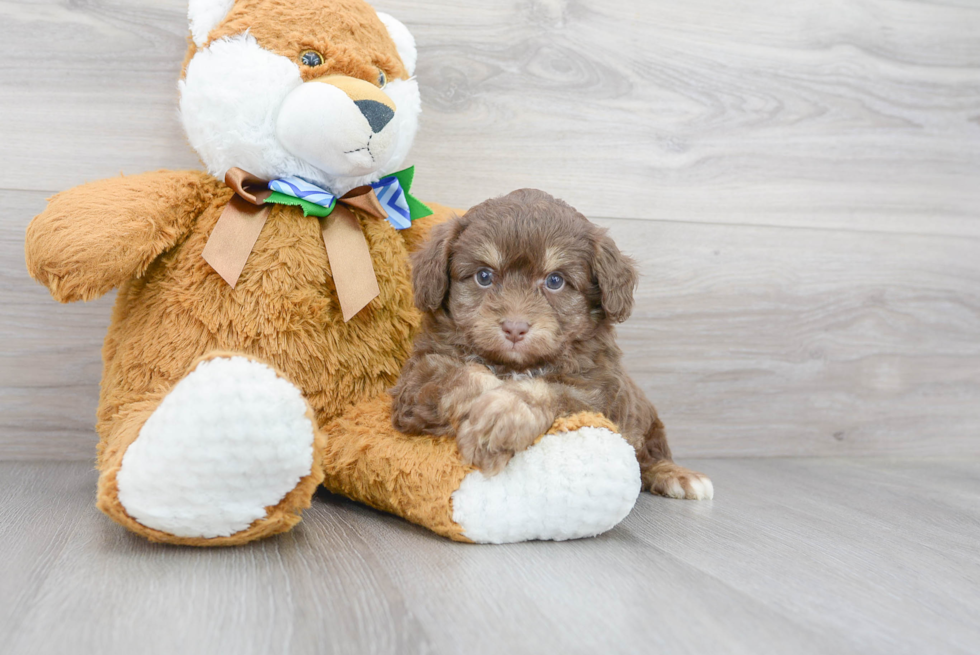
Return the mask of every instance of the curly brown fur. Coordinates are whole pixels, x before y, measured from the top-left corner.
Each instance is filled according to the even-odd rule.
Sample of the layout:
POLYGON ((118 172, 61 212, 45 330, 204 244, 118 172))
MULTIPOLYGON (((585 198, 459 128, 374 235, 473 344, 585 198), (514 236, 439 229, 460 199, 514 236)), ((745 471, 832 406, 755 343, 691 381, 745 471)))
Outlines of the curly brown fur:
POLYGON ((629 318, 638 277, 634 261, 622 254, 609 236, 570 206, 541 191, 526 189, 477 205, 466 214, 434 228, 428 242, 413 256, 413 281, 416 305, 424 312, 423 329, 393 391, 393 423, 403 432, 455 436, 463 458, 491 474, 501 471, 514 453, 529 447, 557 416, 585 410, 600 411, 617 424, 622 434, 636 450, 645 489, 665 495, 690 498, 711 497, 711 486, 706 477, 673 464, 664 428, 653 405, 623 369, 614 325, 629 318))

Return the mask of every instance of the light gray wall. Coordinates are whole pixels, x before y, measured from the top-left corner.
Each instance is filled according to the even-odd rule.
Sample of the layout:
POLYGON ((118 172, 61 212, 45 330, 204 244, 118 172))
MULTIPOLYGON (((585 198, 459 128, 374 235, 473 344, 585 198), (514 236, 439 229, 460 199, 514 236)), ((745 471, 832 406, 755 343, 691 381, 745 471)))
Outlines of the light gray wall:
MULTIPOLYGON (((605 226, 641 264, 644 273, 636 314, 620 333, 631 369, 662 412, 677 456, 929 454, 980 454, 980 38, 980 6, 897 1, 731 0, 426 1, 384 0, 376 5, 402 19, 417 36, 425 114, 414 155, 420 197, 463 207, 519 186, 537 186, 564 198, 605 226)), ((52 192, 96 178, 162 168, 197 167, 176 121, 176 80, 185 50, 184 0, 71 3, 25 0, 0 4, 0 459, 90 458, 94 451, 93 419, 100 370, 99 351, 112 300, 60 307, 23 270, 23 230, 52 192)))

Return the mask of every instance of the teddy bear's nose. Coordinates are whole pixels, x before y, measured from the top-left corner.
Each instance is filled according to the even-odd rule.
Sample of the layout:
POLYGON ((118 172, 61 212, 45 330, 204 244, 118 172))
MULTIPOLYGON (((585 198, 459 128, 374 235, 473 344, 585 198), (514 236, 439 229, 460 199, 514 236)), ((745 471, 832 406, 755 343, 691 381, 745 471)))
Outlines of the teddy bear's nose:
POLYGON ((394 116, 394 111, 387 106, 377 101, 371 100, 356 100, 355 104, 366 119, 374 133, 378 133, 391 121, 394 116))

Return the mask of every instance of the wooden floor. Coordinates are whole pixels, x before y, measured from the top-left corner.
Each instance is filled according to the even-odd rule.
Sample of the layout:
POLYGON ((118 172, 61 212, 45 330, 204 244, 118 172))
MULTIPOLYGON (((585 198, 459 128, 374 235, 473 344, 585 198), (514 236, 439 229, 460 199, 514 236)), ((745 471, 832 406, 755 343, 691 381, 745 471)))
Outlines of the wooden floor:
POLYGON ((609 230, 643 270, 636 311, 619 333, 631 372, 662 412, 676 456, 733 459, 687 460, 712 476, 718 499, 705 504, 644 497, 621 527, 596 540, 487 547, 452 545, 404 522, 334 497, 320 497, 296 532, 242 549, 198 550, 154 546, 123 531, 94 510, 93 430, 103 340, 113 298, 60 307, 25 273, 23 230, 52 193, 91 179, 163 168, 198 168, 176 119, 176 83, 186 47, 186 0, 0 0, 0 653, 30 653, 616 653, 887 654, 980 653, 980 38, 980 3, 907 0, 754 0, 743 4, 724 0, 377 0, 374 5, 404 20, 418 40, 423 117, 412 155, 420 197, 462 207, 518 187, 536 186, 566 199, 609 230), (826 459, 762 459, 775 456, 821 456, 826 459))
POLYGON ((127 533, 92 507, 96 474, 83 463, 3 463, 0 469, 0 650, 8 655, 58 653, 271 654, 282 653, 622 653, 925 654, 980 653, 980 460, 713 459, 688 462, 711 474, 718 492, 714 502, 683 502, 643 495, 626 522, 600 538, 563 543, 537 542, 506 546, 476 546, 451 543, 402 521, 326 494, 317 499, 294 532, 242 548, 206 550, 155 545, 127 533))

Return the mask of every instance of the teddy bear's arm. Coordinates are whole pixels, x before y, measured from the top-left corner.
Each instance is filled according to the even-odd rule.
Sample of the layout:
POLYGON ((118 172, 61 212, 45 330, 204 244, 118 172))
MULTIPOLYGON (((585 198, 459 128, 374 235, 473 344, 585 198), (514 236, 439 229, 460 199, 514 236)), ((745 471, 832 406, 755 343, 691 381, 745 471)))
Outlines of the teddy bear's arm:
POLYGON ((220 189, 220 183, 206 173, 194 171, 160 171, 150 173, 112 178, 82 185, 58 194, 51 198, 47 208, 30 223, 26 237, 26 263, 31 276, 47 286, 54 298, 61 302, 95 299, 129 279, 141 276, 158 256, 178 243, 220 189))
POLYGON ((463 215, 464 211, 429 202, 424 203, 434 212, 429 216, 414 220, 410 228, 400 232, 404 239, 409 252, 414 252, 427 239, 430 229, 456 215, 463 215))

